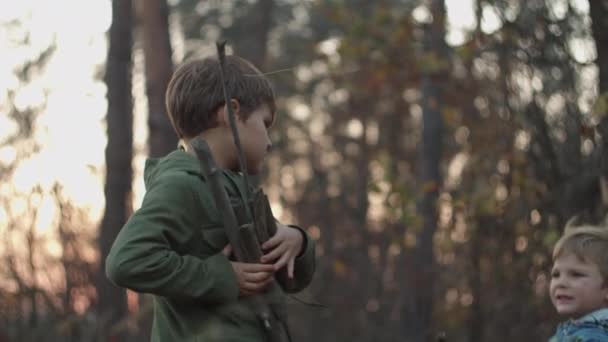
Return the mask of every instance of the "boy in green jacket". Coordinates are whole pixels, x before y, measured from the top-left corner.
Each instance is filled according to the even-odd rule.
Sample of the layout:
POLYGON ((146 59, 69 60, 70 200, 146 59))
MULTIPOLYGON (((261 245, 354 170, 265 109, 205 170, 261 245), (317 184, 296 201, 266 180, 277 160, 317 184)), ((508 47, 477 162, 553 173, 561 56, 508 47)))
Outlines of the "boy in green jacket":
MULTIPOLYGON (((259 263, 242 263, 229 260, 230 248, 222 220, 190 144, 193 138, 199 137, 205 140, 217 165, 222 169, 224 186, 232 203, 242 205, 245 201, 243 176, 239 173, 238 152, 234 143, 220 79, 220 67, 217 58, 207 58, 186 63, 176 70, 169 84, 166 95, 166 106, 173 126, 182 143, 182 147, 162 158, 146 160, 144 174, 146 192, 141 208, 133 214, 118 235, 106 260, 106 273, 109 279, 118 286, 154 295, 154 320, 152 330, 152 341, 202 341, 209 342, 266 341, 267 337, 261 323, 249 302, 252 295, 262 295, 268 303, 280 303, 280 311, 285 312, 285 291, 297 292, 309 285, 314 272, 314 241, 300 228, 277 223, 277 233, 262 245, 263 255, 259 263), (290 285, 268 288, 276 272, 283 268, 287 269, 290 285)), ((229 104, 234 110, 241 143, 249 172, 254 174, 260 171, 262 162, 271 145, 267 131, 274 121, 275 111, 274 93, 268 80, 250 63, 235 56, 227 56, 225 62, 225 83, 232 97, 229 104)))

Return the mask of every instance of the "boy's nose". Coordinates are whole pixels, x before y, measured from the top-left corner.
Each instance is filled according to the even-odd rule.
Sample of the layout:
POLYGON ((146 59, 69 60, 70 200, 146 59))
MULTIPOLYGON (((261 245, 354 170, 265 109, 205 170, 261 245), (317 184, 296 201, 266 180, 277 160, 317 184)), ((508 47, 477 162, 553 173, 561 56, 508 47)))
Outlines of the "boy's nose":
POLYGON ((557 287, 562 288, 566 286, 567 284, 567 282, 565 278, 563 277, 557 277, 559 278, 554 278, 553 282, 556 288, 557 287))

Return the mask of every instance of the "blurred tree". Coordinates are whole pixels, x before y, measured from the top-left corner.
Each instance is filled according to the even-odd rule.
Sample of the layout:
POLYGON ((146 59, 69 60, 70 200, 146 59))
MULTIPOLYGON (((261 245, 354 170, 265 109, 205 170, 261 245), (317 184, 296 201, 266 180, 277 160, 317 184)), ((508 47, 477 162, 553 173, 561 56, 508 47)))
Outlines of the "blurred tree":
POLYGON ((112 22, 109 35, 109 46, 105 77, 108 104, 107 123, 106 170, 105 191, 106 205, 99 232, 100 263, 97 282, 98 299, 97 303, 101 327, 107 322, 107 327, 100 332, 102 336, 110 337, 116 341, 126 340, 126 334, 124 330, 118 331, 117 324, 127 317, 126 291, 110 283, 105 274, 105 259, 117 234, 126 221, 131 212, 131 195, 133 144, 133 122, 131 85, 132 53, 132 29, 133 5, 130 0, 113 0, 112 5, 112 22))
POLYGON ((140 0, 138 4, 141 11, 143 46, 145 65, 146 90, 148 105, 148 124, 149 134, 148 139, 149 157, 161 157, 177 148, 177 137, 174 132, 167 114, 165 104, 165 92, 173 70, 172 51, 170 39, 169 20, 169 11, 166 0, 140 0))
MULTIPOLYGON (((23 62, 14 69, 13 74, 18 81, 18 87, 13 89, 7 88, 5 94, 0 94, 5 101, 0 102, 0 108, 6 116, 7 127, 5 133, 0 140, 0 148, 12 151, 15 156, 7 161, 0 161, 0 182, 8 181, 19 161, 23 160, 38 152, 40 147, 34 138, 34 134, 36 130, 36 121, 40 112, 45 108, 47 99, 45 93, 42 103, 30 103, 25 106, 17 104, 16 98, 23 89, 38 77, 44 70, 46 65, 56 49, 54 40, 50 45, 43 48, 32 58, 23 62)), ((20 36, 21 27, 17 23, 11 23, 2 28, 8 31, 7 36, 15 40, 14 44, 31 47, 29 31, 20 40, 12 35, 20 36)))
POLYGON ((408 264, 413 266, 408 269, 409 276, 404 287, 407 292, 402 320, 405 340, 412 341, 432 341, 434 289, 436 271, 434 249, 434 237, 437 229, 438 197, 441 190, 442 180, 440 172, 443 148, 442 89, 447 83, 449 61, 447 47, 445 43, 446 23, 446 12, 444 0, 434 0, 429 4, 432 22, 425 27, 421 60, 426 60, 427 64, 422 66, 421 75, 422 119, 422 134, 419 146, 419 212, 422 226, 415 230, 416 242, 412 257, 408 264))
POLYGON ((605 18, 608 13, 608 0, 589 0, 589 11, 592 22, 592 31, 597 53, 596 58, 596 63, 599 70, 599 93, 604 95, 608 90, 608 20, 605 18))
MULTIPOLYGON (((599 70, 598 89, 598 97, 595 105, 593 114, 599 121, 597 129, 602 138, 601 145, 602 151, 608 151, 608 20, 606 16, 608 15, 608 1, 604 0, 589 0, 590 14, 592 22, 592 32, 595 43, 596 51, 596 57, 595 64, 599 70)), ((604 207, 608 207, 608 152, 601 153, 602 157, 601 165, 602 169, 601 177, 602 191, 602 199, 604 207)))
POLYGON ((9 22, 3 22, 1 29, 8 41, 16 47, 34 53, 13 67, 11 74, 16 79, 15 86, 6 88, 4 93, 0 94, 0 112, 3 123, 3 134, 0 138, 0 150, 4 156, 0 160, 0 230, 2 234, 2 251, 0 269, 2 284, 0 290, 0 326, 0 339, 12 339, 28 341, 44 335, 44 331, 38 327, 55 318, 52 314, 56 313, 57 308, 51 297, 39 283, 38 278, 43 272, 38 261, 44 257, 39 250, 41 239, 36 233, 41 188, 35 186, 27 193, 17 193, 14 184, 15 172, 23 161, 36 155, 40 149, 40 145, 34 137, 38 129, 37 119, 47 106, 47 96, 45 92, 40 100, 27 103, 17 100, 44 72, 48 63, 56 49, 56 43, 53 39, 48 46, 36 46, 32 42, 31 33, 24 24, 16 20, 9 22))
POLYGON ((83 229, 83 225, 89 226, 93 225, 87 217, 87 211, 80 208, 64 194, 64 190, 60 184, 55 184, 51 193, 59 212, 59 218, 57 224, 57 240, 61 247, 61 255, 59 259, 63 273, 64 281, 64 291, 57 294, 61 296, 62 312, 55 317, 59 321, 56 325, 62 328, 57 331, 62 336, 57 338, 67 342, 77 342, 94 341, 97 337, 94 332, 98 321, 87 319, 86 315, 83 315, 83 311, 92 309, 91 303, 95 298, 95 290, 96 266, 92 251, 95 247, 95 230, 83 229))
POLYGON ((252 6, 251 10, 244 19, 242 26, 246 34, 242 35, 235 43, 235 53, 252 62, 257 67, 263 70, 266 66, 267 56, 268 37, 274 25, 273 17, 275 4, 275 0, 257 0, 252 6))
MULTIPOLYGON (((215 54, 215 43, 218 39, 227 40, 234 53, 250 61, 259 68, 263 70, 267 61, 269 35, 274 26, 277 7, 274 0, 261 0, 253 1, 239 0, 228 2, 202 2, 194 0, 180 0, 177 4, 176 9, 180 15, 184 36, 186 40, 186 58, 192 55, 198 56, 215 54)), ((290 9, 292 5, 285 4, 290 9)))

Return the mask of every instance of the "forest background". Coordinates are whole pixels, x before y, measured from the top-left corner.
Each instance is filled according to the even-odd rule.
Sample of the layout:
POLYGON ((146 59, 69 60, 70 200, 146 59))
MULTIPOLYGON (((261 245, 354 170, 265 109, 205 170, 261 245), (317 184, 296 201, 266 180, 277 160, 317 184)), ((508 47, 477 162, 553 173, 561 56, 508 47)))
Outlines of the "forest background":
POLYGON ((138 208, 144 193, 142 174, 144 159, 163 155, 176 147, 176 138, 164 113, 164 91, 172 70, 184 60, 215 54, 215 40, 227 39, 233 52, 254 62, 274 83, 278 99, 278 118, 271 135, 275 146, 261 178, 276 216, 283 222, 298 222, 317 242, 317 272, 312 285, 298 297, 325 307, 292 302, 290 323, 296 341, 433 341, 443 333, 449 341, 546 341, 558 321, 547 295, 551 247, 572 215, 597 222, 605 216, 608 199, 608 0, 385 0, 381 1, 271 0, 198 1, 192 0, 66 0, 48 1, 24 0, 3 5, 0 27, 0 341, 148 341, 151 318, 149 297, 112 286, 103 274, 103 259, 118 231, 130 213, 138 208))

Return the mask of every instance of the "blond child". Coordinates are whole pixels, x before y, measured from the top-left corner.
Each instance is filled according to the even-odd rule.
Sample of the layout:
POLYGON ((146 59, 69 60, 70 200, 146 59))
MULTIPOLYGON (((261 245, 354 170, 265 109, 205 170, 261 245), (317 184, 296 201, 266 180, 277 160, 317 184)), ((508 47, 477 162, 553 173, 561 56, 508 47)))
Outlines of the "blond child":
POLYGON ((587 342, 608 341, 608 227, 604 225, 576 225, 568 224, 563 235, 556 244, 553 251, 553 266, 551 274, 550 293, 551 300, 558 313, 568 319, 559 325, 555 334, 549 342, 587 342))

